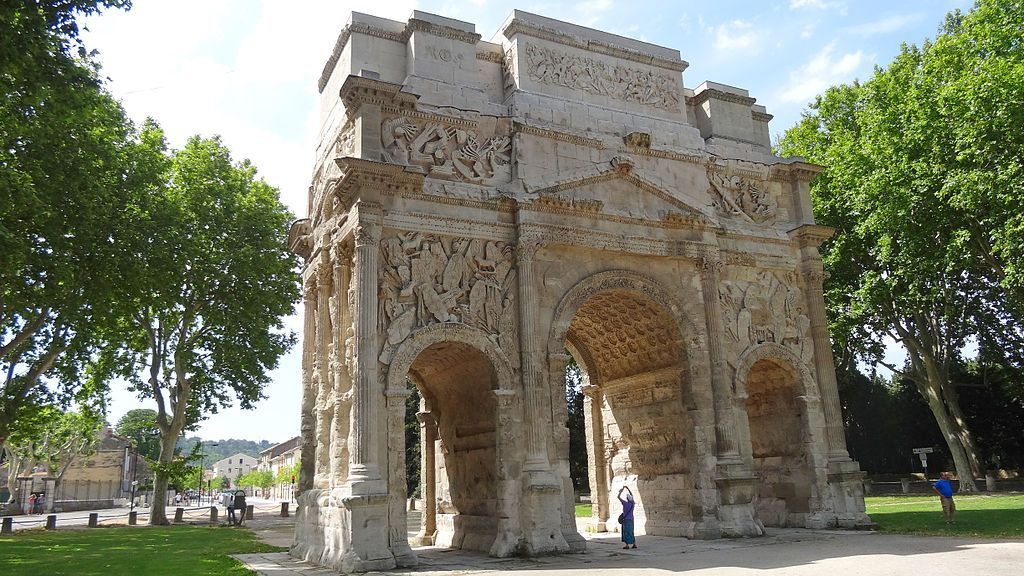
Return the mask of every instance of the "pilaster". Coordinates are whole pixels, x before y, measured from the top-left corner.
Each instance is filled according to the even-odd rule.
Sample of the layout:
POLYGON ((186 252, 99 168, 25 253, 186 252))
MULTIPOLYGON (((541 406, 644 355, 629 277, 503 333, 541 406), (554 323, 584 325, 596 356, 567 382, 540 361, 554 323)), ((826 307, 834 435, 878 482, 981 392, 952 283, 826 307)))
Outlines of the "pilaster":
POLYGON ((421 478, 423 505, 421 528, 414 538, 415 543, 420 546, 429 546, 434 544, 437 530, 436 468, 435 447, 438 436, 436 416, 432 412, 426 411, 417 412, 417 418, 420 423, 421 437, 421 478))

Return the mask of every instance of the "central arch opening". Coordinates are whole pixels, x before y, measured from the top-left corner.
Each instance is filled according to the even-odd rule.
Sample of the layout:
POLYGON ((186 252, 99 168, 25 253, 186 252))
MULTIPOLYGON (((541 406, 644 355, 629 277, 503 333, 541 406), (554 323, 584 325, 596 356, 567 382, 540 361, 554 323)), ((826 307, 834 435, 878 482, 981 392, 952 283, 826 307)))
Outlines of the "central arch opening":
POLYGON ((408 378, 417 387, 420 397, 422 487, 421 492, 425 499, 432 498, 434 503, 425 505, 422 532, 435 532, 432 539, 435 545, 463 549, 489 551, 497 533, 497 487, 496 402, 494 391, 498 386, 495 371, 487 356, 472 346, 458 342, 440 342, 427 347, 416 358, 409 369, 408 378))
POLYGON ((621 510, 618 495, 622 485, 630 488, 636 501, 635 528, 639 533, 690 537, 694 526, 695 487, 690 472, 695 461, 688 404, 684 388, 687 371, 683 339, 675 319, 667 308, 639 291, 624 289, 608 289, 593 295, 577 309, 566 333, 565 347, 580 366, 585 395, 586 442, 594 528, 618 530, 616 518, 621 510))

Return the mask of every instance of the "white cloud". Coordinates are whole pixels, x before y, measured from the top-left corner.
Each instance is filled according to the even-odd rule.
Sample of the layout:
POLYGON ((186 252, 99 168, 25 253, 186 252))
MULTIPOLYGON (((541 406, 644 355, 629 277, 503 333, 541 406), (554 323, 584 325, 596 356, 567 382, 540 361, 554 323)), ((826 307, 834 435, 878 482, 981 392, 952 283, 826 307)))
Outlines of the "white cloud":
POLYGON ((810 101, 817 95, 823 92, 830 86, 852 80, 863 65, 872 59, 861 50, 843 54, 836 54, 836 40, 824 47, 805 64, 789 74, 790 82, 779 94, 779 99, 784 102, 804 104, 810 101))
POLYGON ((898 15, 890 16, 877 20, 858 25, 846 27, 842 29, 844 32, 865 37, 894 32, 921 20, 926 16, 922 13, 914 13, 912 14, 898 15))
POLYGON ((801 38, 810 38, 813 34, 815 27, 812 23, 807 25, 805 25, 800 34, 801 38))
POLYGON ((576 3, 573 7, 572 17, 574 21, 584 26, 592 26, 598 22, 604 14, 612 8, 612 0, 584 0, 576 3))
POLYGON ((809 0, 790 0, 789 7, 794 10, 804 8, 809 8, 823 10, 834 8, 846 9, 846 1, 809 0))
POLYGON ((720 51, 737 51, 744 50, 756 53, 760 48, 761 35, 751 22, 740 20, 733 20, 709 29, 714 33, 714 47, 720 51))

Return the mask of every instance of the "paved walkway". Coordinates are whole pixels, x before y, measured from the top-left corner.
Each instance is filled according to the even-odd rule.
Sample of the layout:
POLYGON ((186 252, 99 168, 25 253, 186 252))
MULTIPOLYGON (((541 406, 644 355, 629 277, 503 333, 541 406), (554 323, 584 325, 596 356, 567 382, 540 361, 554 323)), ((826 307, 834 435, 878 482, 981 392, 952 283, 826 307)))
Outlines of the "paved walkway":
MULTIPOLYGON (((637 550, 623 550, 616 534, 583 534, 588 540, 588 551, 582 554, 535 558, 496 559, 481 553, 430 547, 415 548, 421 564, 414 569, 401 569, 374 574, 431 576, 443 574, 483 574, 501 576, 527 570, 548 576, 641 576, 680 573, 695 576, 754 574, 760 576, 842 574, 861 576, 919 574, 938 571, 959 576, 1019 573, 1024 557, 1024 540, 1003 540, 882 535, 877 533, 791 529, 770 529, 768 536, 752 539, 697 541, 675 538, 640 536, 637 550)), ((262 576, 308 576, 332 574, 336 572, 297 561, 284 553, 239 555, 235 557, 262 576)), ((269 544, 286 545, 290 542, 290 527, 278 520, 275 526, 263 527, 261 537, 270 536, 269 544)), ((258 522, 252 528, 261 534, 258 522)))

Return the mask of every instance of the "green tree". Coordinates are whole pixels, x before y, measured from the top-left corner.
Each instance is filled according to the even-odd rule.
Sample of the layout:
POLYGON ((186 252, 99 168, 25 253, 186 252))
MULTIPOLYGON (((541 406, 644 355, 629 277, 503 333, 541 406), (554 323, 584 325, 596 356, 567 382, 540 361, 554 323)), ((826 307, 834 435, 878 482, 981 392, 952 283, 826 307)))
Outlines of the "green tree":
POLYGON ((1024 195, 1020 176, 1023 135, 1019 131, 1022 108, 1011 103, 1024 97, 1024 72, 1019 33, 1024 23, 1021 3, 984 0, 968 14, 951 13, 938 38, 919 47, 905 45, 889 67, 877 70, 867 82, 830 88, 780 141, 781 153, 802 156, 827 168, 811 187, 819 222, 837 228, 838 234, 823 247, 823 259, 831 277, 825 292, 839 358, 852 354, 882 365, 885 339, 898 341, 908 353, 908 365, 888 367, 912 382, 927 403, 946 442, 964 490, 975 490, 973 478, 982 473, 977 447, 950 376, 962 361, 961 352, 970 341, 998 342, 1009 363, 1019 365, 1022 351, 1018 280, 1024 195), (950 86, 986 88, 982 95, 967 96, 950 92, 950 86), (977 84, 977 72, 982 71, 989 84, 977 84), (998 105, 986 100, 997 97, 1010 99, 998 105))
POLYGON ((19 492, 21 485, 16 479, 29 474, 39 466, 48 474, 57 478, 58 484, 67 470, 77 459, 91 455, 95 450, 103 420, 98 411, 85 407, 77 411, 65 411, 49 406, 39 409, 28 421, 19 426, 16 433, 12 434, 2 448, 7 472, 7 483, 11 493, 11 513, 17 513, 21 498, 19 492))
MULTIPOLYGON (((102 385, 101 381, 80 379, 82 367, 100 343, 100 332, 114 320, 135 289, 137 220, 132 217, 158 178, 161 152, 131 125, 119 104, 103 89, 95 62, 80 42, 74 18, 108 7, 126 7, 129 2, 117 0, 6 2, 0 7, 0 445, 4 444, 19 419, 53 401, 68 403, 83 382, 102 385)), ((87 389, 83 395, 102 391, 87 389)))
POLYGON ((156 424, 156 411, 152 409, 134 409, 127 412, 118 422, 115 427, 115 432, 120 435, 131 439, 133 445, 141 456, 151 461, 158 460, 160 450, 159 429, 156 424))
MULTIPOLYGON (((156 402, 156 423, 161 435, 160 463, 170 463, 179 436, 206 416, 236 400, 247 410, 258 400, 278 360, 294 341, 294 336, 283 331, 282 317, 290 313, 299 293, 295 258, 286 249, 285 240, 291 216, 278 199, 277 190, 256 177, 256 170, 247 161, 235 163, 219 139, 192 138, 173 158, 166 178, 167 184, 148 216, 151 229, 144 257, 146 296, 137 300, 131 314, 126 316, 119 333, 110 338, 121 345, 104 350, 94 368, 105 377, 115 374, 125 378, 135 392, 156 402)), ((167 524, 162 501, 167 479, 157 470, 151 524, 167 524)))

